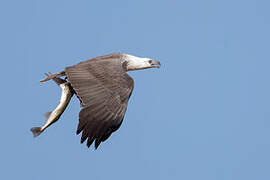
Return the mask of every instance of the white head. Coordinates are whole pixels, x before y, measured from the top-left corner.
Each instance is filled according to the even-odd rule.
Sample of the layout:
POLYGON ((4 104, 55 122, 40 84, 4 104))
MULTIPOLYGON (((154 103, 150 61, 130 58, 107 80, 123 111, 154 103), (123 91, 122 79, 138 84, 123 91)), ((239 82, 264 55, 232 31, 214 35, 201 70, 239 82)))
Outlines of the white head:
POLYGON ((160 68, 160 62, 149 58, 143 58, 130 55, 126 54, 124 54, 123 62, 126 70, 129 71, 145 69, 150 68, 160 68))

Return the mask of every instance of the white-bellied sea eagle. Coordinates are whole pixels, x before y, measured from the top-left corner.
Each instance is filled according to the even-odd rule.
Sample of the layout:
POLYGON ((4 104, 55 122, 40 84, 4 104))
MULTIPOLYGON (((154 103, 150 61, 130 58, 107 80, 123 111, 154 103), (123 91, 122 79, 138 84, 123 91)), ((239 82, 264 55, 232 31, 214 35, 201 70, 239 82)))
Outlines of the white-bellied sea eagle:
POLYGON ((107 55, 98 57, 85 61, 81 62, 76 65, 64 68, 64 71, 54 74, 46 74, 48 77, 40 82, 44 82, 53 79, 62 89, 62 93, 60 102, 54 111, 47 113, 47 122, 41 127, 34 127, 30 129, 35 137, 42 133, 45 129, 58 120, 66 108, 71 98, 75 93, 81 103, 81 110, 79 114, 79 122, 77 130, 77 134, 82 132, 81 141, 82 144, 86 139, 88 148, 94 141, 97 149, 100 143, 108 139, 112 133, 119 128, 123 120, 127 107, 128 101, 132 93, 134 86, 134 80, 125 72, 136 70, 151 68, 160 68, 160 62, 149 58, 143 58, 121 53, 114 53, 107 55), (65 79, 60 78, 64 75, 65 79))

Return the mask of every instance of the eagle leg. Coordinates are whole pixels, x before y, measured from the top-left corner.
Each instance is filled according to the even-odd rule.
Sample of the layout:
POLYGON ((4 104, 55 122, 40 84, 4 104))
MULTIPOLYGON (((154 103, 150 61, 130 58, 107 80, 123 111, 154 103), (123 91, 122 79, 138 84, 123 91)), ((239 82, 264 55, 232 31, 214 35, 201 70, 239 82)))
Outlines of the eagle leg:
MULTIPOLYGON (((56 84, 60 86, 61 84, 66 83, 67 83, 67 81, 58 77, 53 77, 52 79, 56 84)), ((49 73, 45 73, 46 76, 49 77, 52 75, 50 72, 49 73)))

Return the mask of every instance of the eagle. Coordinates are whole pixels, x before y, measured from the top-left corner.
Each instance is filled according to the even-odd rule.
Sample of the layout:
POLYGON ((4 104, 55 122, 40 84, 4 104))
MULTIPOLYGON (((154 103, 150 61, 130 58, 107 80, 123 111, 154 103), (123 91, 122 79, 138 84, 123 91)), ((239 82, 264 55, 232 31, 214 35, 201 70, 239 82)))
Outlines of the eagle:
POLYGON ((81 107, 79 114, 79 122, 76 133, 78 134, 82 133, 81 138, 81 143, 83 143, 87 140, 86 146, 89 148, 94 142, 96 150, 99 147, 100 143, 105 141, 110 137, 112 133, 118 130, 124 118, 130 96, 131 96, 134 86, 134 80, 126 72, 150 68, 160 68, 161 65, 159 61, 148 58, 143 58, 121 53, 115 53, 97 57, 84 61, 72 66, 66 67, 63 71, 53 74, 44 73, 48 76, 40 82, 44 82, 51 80, 55 81, 62 89, 62 95, 59 103, 55 110, 46 114, 47 119, 45 124, 41 127, 36 127, 30 128, 35 138, 42 133, 45 129, 58 120, 68 105, 74 93, 80 101, 81 107))

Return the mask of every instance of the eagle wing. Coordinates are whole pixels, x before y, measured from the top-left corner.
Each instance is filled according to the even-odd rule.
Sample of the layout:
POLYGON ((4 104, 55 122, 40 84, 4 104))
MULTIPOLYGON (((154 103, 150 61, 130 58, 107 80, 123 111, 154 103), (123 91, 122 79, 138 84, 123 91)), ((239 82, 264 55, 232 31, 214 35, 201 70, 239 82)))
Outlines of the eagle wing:
POLYGON ((120 62, 119 57, 107 56, 98 59, 94 59, 82 62, 74 66, 68 67, 65 70, 67 78, 81 102, 81 106, 82 108, 79 114, 79 122, 77 130, 77 135, 82 131, 81 142, 82 144, 87 138, 87 146, 89 147, 95 140, 95 148, 98 148, 101 142, 102 142, 109 138, 111 134, 119 128, 121 124, 125 114, 129 97, 130 97, 134 87, 134 81, 124 70, 120 62))

